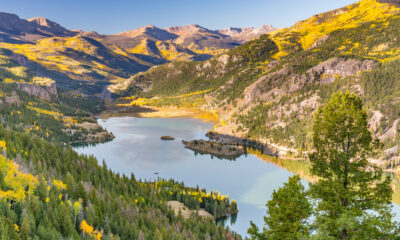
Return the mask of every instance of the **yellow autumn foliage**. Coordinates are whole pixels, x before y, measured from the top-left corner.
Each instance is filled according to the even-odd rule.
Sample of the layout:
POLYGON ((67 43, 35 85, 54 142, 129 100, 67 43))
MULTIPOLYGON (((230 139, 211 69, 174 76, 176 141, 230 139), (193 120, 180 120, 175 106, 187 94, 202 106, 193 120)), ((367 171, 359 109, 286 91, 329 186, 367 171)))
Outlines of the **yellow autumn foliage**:
POLYGON ((50 115, 55 117, 59 117, 64 115, 63 114, 58 112, 53 111, 40 108, 35 107, 28 105, 26 107, 31 110, 35 111, 42 114, 50 115))
POLYGON ((53 179, 53 184, 57 189, 61 190, 65 190, 67 187, 68 186, 61 181, 62 180, 53 179))
POLYGON ((5 158, 4 156, 0 155, 0 172, 5 173, 4 181, 7 185, 8 189, 7 191, 0 190, 0 199, 13 200, 19 202, 24 201, 27 195, 31 195, 38 184, 38 179, 34 175, 22 173, 19 169, 19 165, 12 161, 5 158))
MULTIPOLYGON (((399 8, 392 4, 379 3, 375 0, 363 0, 359 2, 340 9, 329 12, 316 15, 306 20, 299 22, 290 28, 282 29, 272 33, 272 38, 277 45, 278 45, 279 51, 274 57, 278 59, 300 49, 298 48, 307 49, 310 47, 320 39, 338 29, 347 29, 356 27, 363 23, 372 21, 385 23, 389 17, 394 16, 400 12, 399 8)), ((354 46, 355 48, 359 47, 356 42, 354 46)))
POLYGON ((89 225, 84 219, 81 223, 80 227, 82 231, 84 234, 88 234, 91 237, 97 240, 101 240, 102 236, 102 233, 96 230, 94 230, 93 226, 89 225))
POLYGON ((4 140, 0 140, 0 149, 1 147, 3 151, 6 151, 7 150, 6 143, 4 140))

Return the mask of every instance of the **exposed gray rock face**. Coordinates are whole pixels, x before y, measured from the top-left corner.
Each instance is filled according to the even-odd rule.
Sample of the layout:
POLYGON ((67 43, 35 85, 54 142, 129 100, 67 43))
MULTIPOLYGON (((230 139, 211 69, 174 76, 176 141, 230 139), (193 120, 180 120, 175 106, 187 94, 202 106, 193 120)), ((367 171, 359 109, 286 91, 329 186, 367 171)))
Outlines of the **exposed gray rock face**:
POLYGON ((274 96, 284 95, 287 91, 283 88, 276 87, 279 81, 287 77, 289 73, 288 68, 284 68, 276 72, 266 75, 262 76, 255 82, 246 88, 244 91, 243 105, 248 105, 258 101, 259 100, 265 100, 274 96))
POLYGON ((341 78, 355 75, 359 72, 370 70, 376 66, 377 62, 370 60, 361 60, 338 58, 333 58, 321 63, 307 71, 308 75, 313 82, 319 80, 323 83, 329 83, 333 82, 337 78, 341 78))
POLYGON ((20 90, 25 92, 30 95, 48 100, 51 100, 51 97, 58 97, 58 94, 55 81, 45 86, 27 83, 16 83, 16 88, 20 90))
POLYGON ((27 19, 27 21, 36 24, 37 26, 36 30, 44 35, 57 36, 63 36, 67 37, 76 35, 76 33, 65 28, 59 25, 59 24, 49 20, 49 19, 42 17, 34 17, 36 18, 27 19))
POLYGON ((327 40, 329 39, 329 35, 326 35, 320 38, 311 45, 311 47, 316 47, 322 44, 327 40))
POLYGON ((13 91, 11 96, 6 97, 5 99, 5 103, 8 105, 14 105, 14 104, 18 106, 22 105, 21 104, 21 102, 18 95, 17 95, 15 91, 13 91))
POLYGON ((374 68, 378 63, 372 60, 361 60, 338 58, 332 58, 310 69, 304 74, 300 76, 291 74, 288 68, 284 68, 276 72, 261 77, 251 85, 245 89, 243 102, 245 106, 258 100, 265 100, 275 96, 285 95, 290 92, 294 92, 308 84, 312 84, 316 82, 319 82, 323 84, 327 84, 334 81, 338 78, 342 78, 355 75, 359 72, 370 70, 374 68), (273 87, 278 85, 279 81, 284 78, 290 78, 291 80, 287 87, 288 88, 280 87, 273 87))
POLYGON ((244 43, 260 36, 274 31, 278 29, 270 25, 264 25, 258 28, 249 27, 245 28, 235 28, 231 27, 226 29, 220 30, 216 30, 220 33, 228 36, 242 43, 244 43))
POLYGON ((103 91, 101 92, 100 97, 102 99, 106 99, 111 101, 112 99, 112 93, 106 88, 108 87, 104 87, 103 91))
POLYGON ((13 52, 12 53, 10 56, 10 57, 21 65, 24 66, 28 66, 31 62, 27 57, 21 54, 17 54, 13 52))

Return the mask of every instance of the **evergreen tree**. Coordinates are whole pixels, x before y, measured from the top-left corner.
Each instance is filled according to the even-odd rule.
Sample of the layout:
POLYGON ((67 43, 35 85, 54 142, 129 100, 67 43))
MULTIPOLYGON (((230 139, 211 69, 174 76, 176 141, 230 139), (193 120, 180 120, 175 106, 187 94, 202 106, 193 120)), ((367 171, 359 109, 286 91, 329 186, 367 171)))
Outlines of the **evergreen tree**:
POLYGON ((368 128, 367 116, 360 98, 352 93, 335 93, 326 106, 318 110, 313 127, 313 143, 315 151, 310 156, 312 174, 318 177, 318 182, 311 184, 310 190, 313 197, 318 200, 315 224, 318 239, 392 239, 393 230, 391 207, 392 191, 390 187, 390 178, 383 178, 383 171, 375 165, 369 163, 366 158, 367 154, 371 154, 376 142, 372 138, 368 128))
POLYGON ((31 228, 30 230, 30 225, 27 217, 25 217, 27 216, 23 217, 21 225, 21 236, 23 240, 25 240, 29 239, 31 228))
POLYGON ((278 191, 274 191, 272 198, 267 204, 267 215, 264 219, 266 225, 261 233, 255 224, 251 221, 251 227, 248 232, 252 240, 263 240, 267 239, 282 240, 296 240, 309 235, 309 228, 306 221, 311 215, 311 205, 308 200, 304 187, 301 183, 299 176, 294 176, 289 178, 289 181, 282 186, 278 191))

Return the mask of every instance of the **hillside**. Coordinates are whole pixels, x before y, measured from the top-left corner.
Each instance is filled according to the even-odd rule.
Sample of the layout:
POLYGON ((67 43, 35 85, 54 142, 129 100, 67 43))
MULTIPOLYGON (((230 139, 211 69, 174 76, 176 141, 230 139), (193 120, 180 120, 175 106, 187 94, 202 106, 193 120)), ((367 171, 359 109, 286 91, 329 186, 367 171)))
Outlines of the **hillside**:
POLYGON ((85 32, 78 30, 69 30, 46 18, 40 17, 24 20, 14 14, 0 13, 0 48, 19 63, 18 64, 30 70, 33 74, 54 79, 59 87, 88 94, 98 94, 103 93, 106 85, 123 81, 136 73, 145 71, 151 67, 173 61, 204 61, 215 55, 229 50, 251 38, 255 37, 275 29, 272 27, 261 28, 256 31, 251 31, 247 29, 234 38, 223 34, 218 31, 214 31, 195 25, 162 29, 152 26, 147 26, 114 35, 102 35, 95 32, 85 32))
POLYGON ((152 57, 153 61, 161 61, 190 60, 207 60, 213 56, 227 51, 237 46, 261 35, 276 30, 273 26, 264 26, 257 29, 251 28, 231 28, 231 30, 211 30, 195 24, 193 25, 169 27, 164 29, 151 25, 113 35, 102 35, 92 32, 83 34, 96 39, 100 39, 105 42, 113 44, 129 53, 133 54, 140 59, 146 56, 148 60, 152 57))
POLYGON ((50 37, 69 37, 73 36, 77 34, 77 32, 65 29, 60 25, 45 18, 41 17, 34 18, 26 20, 21 18, 14 14, 0 12, 0 39, 2 42, 17 43, 32 43, 40 39, 50 37))
MULTIPOLYGON (((163 107, 183 107, 182 111, 201 109, 208 113, 206 117, 217 118, 219 122, 208 136, 218 138, 224 135, 232 144, 256 147, 262 143, 270 146, 272 154, 295 159, 291 161, 274 158, 269 161, 314 180, 320 176, 311 173, 306 161, 294 161, 308 156, 312 148, 312 124, 317 108, 328 102, 334 92, 349 91, 361 96, 369 118, 369 128, 384 145, 374 160, 388 170, 400 170, 400 0, 362 0, 346 7, 317 15, 297 23, 292 27, 278 30, 268 25, 257 28, 231 28, 220 30, 212 30, 196 25, 180 26, 163 29, 151 25, 113 35, 69 30, 50 20, 41 17, 24 20, 13 14, 0 13, 0 239, 239 239, 239 235, 215 221, 238 213, 236 201, 215 190, 189 186, 173 180, 138 180, 133 173, 129 176, 113 172, 107 165, 92 156, 80 155, 72 148, 73 144, 92 144, 112 140, 114 135, 98 124, 95 118, 107 108, 105 98, 118 97, 112 110, 118 110, 118 106, 145 105, 163 107)), ((390 204, 390 190, 389 179, 383 184, 367 184, 383 179, 380 171, 371 171, 364 160, 353 162, 349 158, 352 168, 351 178, 361 182, 346 193, 363 195, 357 200, 367 198, 366 202, 361 201, 360 210, 372 202, 368 190, 373 186, 386 196, 372 194, 376 204, 390 204), (373 175, 368 182, 364 181, 367 172, 373 175)), ((227 147, 218 143, 211 142, 205 146, 192 148, 217 155, 227 147)), ((345 218, 345 225, 352 224, 345 205, 344 218, 334 218, 340 222, 345 218)), ((249 152, 265 158, 263 150, 251 149, 249 152)), ((289 201, 294 194, 289 190, 281 199, 289 201)), ((321 190, 340 191, 335 184, 321 190)), ((289 216, 293 213, 287 211, 288 206, 283 206, 283 212, 289 216)), ((380 227, 372 217, 368 223, 380 227)), ((248 150, 237 146, 238 154, 248 150)), ((281 223, 287 219, 277 219, 281 223)))
POLYGON ((138 72, 144 71, 155 65, 169 62, 176 64, 183 59, 193 61, 209 59, 212 55, 227 51, 240 43, 231 40, 229 36, 197 26, 181 29, 177 34, 149 27, 112 36, 102 36, 93 32, 71 31, 45 18, 21 19, 13 14, 0 14, 4 19, 0 23, 0 219, 0 239, 194 239, 242 239, 227 228, 215 224, 215 219, 238 213, 236 201, 214 190, 208 192, 204 189, 189 187, 171 180, 144 181, 136 180, 133 174, 129 177, 112 172, 105 164, 101 166, 96 158, 76 154, 71 144, 90 144, 109 141, 115 138, 113 134, 100 126, 95 119, 105 108, 105 102, 97 96, 109 99, 110 93, 104 90, 108 84, 122 82, 138 72), (178 203, 186 210, 182 215, 168 206, 172 203, 178 203), (206 35, 211 39, 218 37, 220 39, 209 41, 202 38, 206 35))
POLYGON ((213 217, 203 218, 198 212, 217 218, 237 213, 236 202, 227 196, 215 191, 208 192, 204 189, 188 187, 172 180, 143 181, 135 179, 135 175, 128 176, 117 174, 110 170, 104 162, 102 166, 94 157, 77 154, 70 145, 74 143, 89 143, 104 142, 112 139, 113 135, 98 125, 94 117, 104 109, 104 103, 100 98, 64 91, 56 88, 53 80, 32 75, 29 70, 18 65, 16 61, 6 55, 1 55, 0 75, 3 80, 0 84, 0 239, 185 239, 189 238, 202 239, 242 239, 227 228, 216 225, 213 217), (168 207, 170 202, 178 202, 193 214, 188 218, 168 207))
POLYGON ((400 45, 398 37, 400 26, 400 10, 397 6, 398 1, 363 0, 343 8, 316 15, 289 28, 279 30, 242 45, 228 52, 201 63, 186 62, 172 63, 153 68, 146 72, 135 75, 125 82, 109 87, 112 91, 124 95, 133 95, 149 98, 146 104, 192 106, 217 112, 220 116, 222 123, 214 130, 221 133, 254 139, 274 146, 284 154, 291 156, 301 156, 311 148, 311 127, 314 111, 322 104, 326 102, 334 91, 352 91, 361 95, 368 108, 371 129, 385 144, 385 150, 381 153, 382 164, 393 169, 399 161, 398 132, 399 113, 398 86, 400 81, 397 70, 400 45), (183 96, 177 101, 175 95, 183 96))

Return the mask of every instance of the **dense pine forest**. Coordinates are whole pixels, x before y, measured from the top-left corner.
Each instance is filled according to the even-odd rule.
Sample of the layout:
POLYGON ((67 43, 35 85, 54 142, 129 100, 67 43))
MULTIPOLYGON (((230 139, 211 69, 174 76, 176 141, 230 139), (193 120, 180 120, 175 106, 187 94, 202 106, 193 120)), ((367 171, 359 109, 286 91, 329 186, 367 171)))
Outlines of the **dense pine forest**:
POLYGON ((22 92, 13 90, 12 84, 2 84, 2 97, 4 104, 1 109, 0 144, 3 153, 0 157, 0 164, 1 228, 0 233, 1 239, 177 239, 239 239, 241 238, 220 225, 216 225, 214 219, 207 219, 195 215, 187 219, 166 206, 168 201, 176 200, 181 202, 190 209, 195 210, 202 208, 209 212, 216 218, 238 213, 236 202, 227 196, 215 191, 208 192, 204 189, 188 187, 172 180, 160 180, 155 182, 137 181, 134 175, 126 176, 112 172, 104 163, 100 166, 96 159, 90 156, 79 155, 68 145, 87 133, 83 130, 74 135, 64 129, 74 129, 74 124, 65 121, 66 117, 79 122, 86 118, 90 119, 103 108, 103 103, 95 98, 80 96, 69 96, 61 93, 58 100, 48 101, 29 96, 22 92), (15 102, 6 102, 10 97, 14 97, 15 102))

